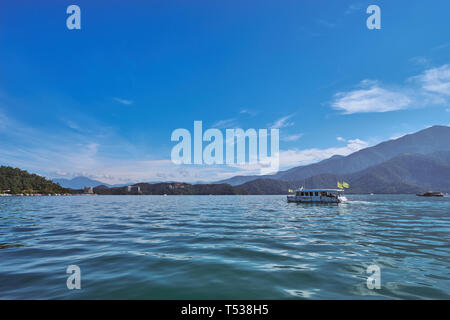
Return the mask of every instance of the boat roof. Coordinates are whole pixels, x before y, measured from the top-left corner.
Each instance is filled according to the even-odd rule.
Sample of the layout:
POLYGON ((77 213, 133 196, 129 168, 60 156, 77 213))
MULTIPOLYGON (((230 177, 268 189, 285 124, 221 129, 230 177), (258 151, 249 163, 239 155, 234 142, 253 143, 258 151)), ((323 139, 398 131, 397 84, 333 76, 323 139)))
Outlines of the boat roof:
POLYGON ((300 188, 293 190, 296 192, 342 192, 345 190, 343 189, 311 189, 300 188))

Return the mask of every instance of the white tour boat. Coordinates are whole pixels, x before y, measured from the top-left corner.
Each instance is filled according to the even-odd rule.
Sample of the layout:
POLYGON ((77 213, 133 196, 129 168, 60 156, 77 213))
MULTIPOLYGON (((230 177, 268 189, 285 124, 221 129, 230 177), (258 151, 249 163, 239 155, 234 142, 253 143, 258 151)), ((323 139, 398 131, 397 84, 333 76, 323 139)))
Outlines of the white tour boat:
POLYGON ((304 189, 303 187, 293 191, 293 193, 287 196, 287 202, 306 203, 340 203, 346 200, 346 199, 342 194, 344 190, 343 188, 337 189, 304 189))

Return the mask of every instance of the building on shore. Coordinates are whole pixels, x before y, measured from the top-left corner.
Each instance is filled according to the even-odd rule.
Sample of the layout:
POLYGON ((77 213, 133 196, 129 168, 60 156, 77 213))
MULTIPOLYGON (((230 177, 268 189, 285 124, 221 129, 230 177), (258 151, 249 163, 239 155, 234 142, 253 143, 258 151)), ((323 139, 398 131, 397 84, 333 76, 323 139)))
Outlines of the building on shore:
POLYGON ((127 189, 126 189, 128 193, 140 193, 138 194, 142 193, 140 186, 127 186, 127 189))
POLYGON ((92 194, 94 193, 93 188, 94 187, 84 187, 84 194, 92 194))

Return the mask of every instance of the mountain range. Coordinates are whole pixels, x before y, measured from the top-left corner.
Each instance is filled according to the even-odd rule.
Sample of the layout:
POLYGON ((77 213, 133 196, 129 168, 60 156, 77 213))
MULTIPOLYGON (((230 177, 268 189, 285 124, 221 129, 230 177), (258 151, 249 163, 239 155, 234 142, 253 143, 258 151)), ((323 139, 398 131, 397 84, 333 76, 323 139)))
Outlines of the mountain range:
MULTIPOLYGON (((345 181, 350 183, 349 193, 416 193, 431 190, 450 192, 450 126, 433 126, 415 133, 409 134, 399 138, 383 142, 371 147, 360 150, 347 156, 335 156, 317 163, 292 168, 274 175, 260 176, 238 176, 211 184, 192 184, 171 182, 157 183, 141 183, 133 185, 140 188, 140 193, 145 194, 286 194, 288 190, 302 186, 309 188, 336 188, 337 181, 345 181)), ((83 177, 78 177, 71 180, 61 179, 52 180, 62 186, 74 189, 81 189, 85 186, 96 186, 95 191, 100 194, 130 194, 124 184, 111 186, 102 182, 83 177)))
POLYGON ((157 183, 153 184, 145 183, 134 184, 130 191, 125 187, 109 188, 105 185, 94 188, 95 193, 100 194, 123 195, 127 194, 170 195, 206 195, 210 194, 219 195, 239 195, 286 194, 289 189, 294 189, 303 186, 309 188, 336 188, 338 181, 347 181, 351 186, 346 193, 365 193, 392 194, 399 193, 403 194, 416 193, 432 190, 438 190, 444 192, 450 192, 450 150, 448 151, 440 151, 425 155, 419 154, 402 154, 384 162, 350 174, 341 174, 323 173, 297 181, 290 181, 262 178, 253 180, 237 186, 232 186, 228 184, 204 184, 170 183, 157 183))
POLYGON ((440 151, 429 155, 413 154, 403 154, 382 163, 354 173, 341 175, 337 174, 327 173, 318 174, 299 181, 286 181, 263 178, 250 181, 238 186, 240 189, 244 190, 249 194, 286 194, 287 189, 292 189, 303 186, 309 188, 336 188, 338 181, 347 181, 350 185, 349 193, 371 193, 386 194, 401 193, 405 194, 422 192, 430 190, 438 190, 444 192, 450 192, 450 151, 440 151))
POLYGON ((450 126, 433 126, 415 133, 409 134, 399 138, 383 142, 374 146, 360 150, 347 156, 334 156, 328 159, 309 165, 295 167, 285 171, 281 171, 274 175, 258 176, 237 176, 224 180, 219 181, 216 183, 226 183, 232 185, 239 185, 257 179, 272 179, 286 181, 298 181, 322 174, 331 174, 344 175, 354 173, 382 163, 402 154, 420 154, 424 155, 439 151, 443 151, 450 150, 450 126))
POLYGON ((79 177, 75 177, 72 179, 66 179, 62 178, 56 179, 52 179, 53 182, 59 184, 61 187, 66 188, 70 188, 76 190, 82 189, 87 186, 93 187, 103 185, 109 187, 109 188, 114 187, 119 187, 128 185, 130 184, 120 184, 112 185, 96 180, 92 179, 82 176, 77 176, 79 177))
POLYGON ((103 185, 94 188, 94 192, 97 194, 106 195, 128 195, 132 194, 157 195, 244 195, 249 193, 237 186, 232 186, 228 184, 200 184, 176 183, 165 182, 163 183, 142 183, 134 184, 130 190, 126 187, 119 187, 109 188, 103 185))

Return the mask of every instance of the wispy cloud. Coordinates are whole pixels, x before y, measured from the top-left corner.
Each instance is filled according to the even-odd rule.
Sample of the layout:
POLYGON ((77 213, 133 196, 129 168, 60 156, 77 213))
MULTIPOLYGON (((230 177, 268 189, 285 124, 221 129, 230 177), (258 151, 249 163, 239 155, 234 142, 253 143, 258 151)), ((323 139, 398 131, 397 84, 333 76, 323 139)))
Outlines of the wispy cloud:
POLYGON ((406 133, 397 133, 390 136, 389 140, 395 140, 405 136, 414 132, 408 132, 406 133))
POLYGON ((450 96, 450 65, 444 65, 438 68, 434 68, 427 70, 422 74, 412 78, 417 80, 421 85, 423 89, 429 92, 434 93, 441 95, 450 96))
POLYGON ((237 119, 233 118, 228 119, 220 120, 212 124, 212 127, 215 128, 231 128, 238 127, 238 124, 237 119))
POLYGON ((346 9, 345 14, 348 15, 353 13, 357 11, 362 9, 363 8, 361 4, 356 4, 357 3, 353 4, 350 4, 348 8, 346 9))
POLYGON ((430 59, 427 58, 422 56, 417 56, 410 59, 408 60, 411 62, 417 65, 421 66, 425 66, 425 67, 429 66, 431 62, 430 59))
POLYGON ((335 99, 331 106, 335 109, 340 110, 345 114, 376 112, 385 112, 399 110, 407 108, 411 104, 412 100, 405 94, 399 91, 392 90, 381 87, 377 81, 365 80, 359 84, 359 88, 352 91, 335 93, 335 99))
POLYGON ((308 164, 327 159, 335 155, 340 155, 345 156, 369 146, 368 142, 358 139, 352 139, 348 140, 346 145, 342 147, 334 147, 323 149, 318 149, 316 148, 300 150, 296 149, 292 149, 280 152, 280 167, 284 168, 308 164))
MULTIPOLYGON (((61 177, 70 178, 81 175, 110 184, 149 181, 183 181, 187 182, 208 181, 215 181, 243 174, 260 174, 261 164, 253 165, 249 164, 241 166, 225 165, 210 166, 202 165, 187 165, 177 166, 171 160, 159 159, 149 159, 145 156, 124 158, 110 157, 105 151, 110 141, 114 140, 114 147, 121 150, 128 150, 129 145, 111 133, 108 139, 104 140, 68 130, 65 134, 56 134, 52 132, 44 132, 27 126, 4 115, 0 112, 0 134, 8 137, 15 143, 14 148, 0 141, 0 161, 5 164, 11 164, 51 178, 61 177)), ((336 154, 346 155, 367 146, 366 142, 356 139, 347 141, 345 146, 325 149, 287 150, 280 152, 280 168, 285 169, 289 167, 320 161, 336 154)), ((285 137, 289 140, 299 139, 301 134, 285 137)), ((279 123, 286 124, 287 118, 279 123)))
POLYGON ((420 108, 433 105, 438 105, 447 104, 450 94, 450 65, 442 65, 444 66, 428 69, 418 75, 406 79, 405 83, 395 86, 387 86, 375 80, 364 80, 357 85, 354 90, 336 93, 330 107, 347 114, 377 112, 385 112, 415 108, 420 108))
MULTIPOLYGON (((285 170, 297 166, 306 165, 327 159, 335 155, 340 155, 345 156, 369 146, 368 142, 358 139, 351 139, 345 142, 347 142, 345 146, 339 147, 333 147, 322 149, 317 148, 305 149, 295 149, 281 150, 279 154, 280 166, 280 170, 285 170)), ((245 175, 259 175, 261 171, 261 166, 259 163, 251 164, 246 163, 241 165, 231 165, 231 167, 240 171, 234 173, 234 175, 238 174, 245 175)))
POLYGON ((238 113, 243 114, 247 114, 252 116, 256 115, 256 112, 251 110, 245 109, 243 109, 238 113))
POLYGON ((304 134, 292 134, 294 135, 282 136, 280 139, 283 141, 290 142, 299 140, 303 135, 304 134))
POLYGON ((294 115, 287 115, 289 116, 285 116, 276 120, 273 124, 269 125, 269 127, 273 129, 278 129, 292 126, 295 124, 292 122, 287 121, 294 115))
POLYGON ((336 24, 332 22, 322 19, 319 19, 315 21, 320 25, 324 26, 331 29, 337 26, 336 25, 336 24))
POLYGON ((446 43, 444 43, 434 47, 430 50, 435 51, 443 49, 450 47, 450 43, 448 42, 446 43))
POLYGON ((0 109, 0 134, 4 139, 0 139, 0 161, 4 164, 32 171, 32 172, 50 177, 60 176, 59 172, 68 175, 72 173, 83 172, 92 174, 100 171, 113 161, 104 153, 117 147, 114 152, 118 151, 122 154, 125 152, 130 153, 134 148, 108 128, 103 126, 97 122, 93 123, 87 121, 81 126, 72 121, 62 119, 63 126, 55 126, 51 129, 32 127, 14 118, 5 116, 0 109), (92 127, 88 128, 88 123, 92 124, 92 127))
POLYGON ((115 97, 112 98, 115 100, 115 101, 124 105, 129 105, 133 104, 133 101, 131 100, 115 97))

